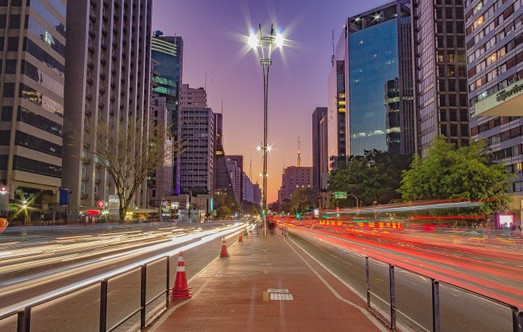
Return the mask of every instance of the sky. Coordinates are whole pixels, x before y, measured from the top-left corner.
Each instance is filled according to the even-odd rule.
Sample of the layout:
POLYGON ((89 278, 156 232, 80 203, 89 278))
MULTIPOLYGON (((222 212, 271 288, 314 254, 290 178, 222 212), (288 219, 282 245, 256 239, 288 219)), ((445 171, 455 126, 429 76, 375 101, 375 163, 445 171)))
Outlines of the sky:
POLYGON ((268 144, 273 148, 268 157, 268 203, 276 201, 284 167, 297 166, 298 139, 300 140, 301 166, 312 166, 312 114, 316 107, 327 107, 327 81, 331 66, 333 43, 337 43, 346 19, 392 1, 380 0, 157 0, 153 0, 153 31, 160 30, 167 36, 174 35, 181 36, 184 42, 182 82, 193 88, 203 87, 207 90, 208 106, 216 113, 223 113, 224 125, 223 132, 225 155, 244 155, 244 171, 253 181, 261 186, 262 156, 255 148, 263 143, 263 76, 261 64, 253 51, 247 47, 246 40, 251 30, 255 32, 260 23, 264 33, 269 33, 271 23, 286 36, 285 47, 272 53, 272 64, 269 72, 268 105, 268 144))

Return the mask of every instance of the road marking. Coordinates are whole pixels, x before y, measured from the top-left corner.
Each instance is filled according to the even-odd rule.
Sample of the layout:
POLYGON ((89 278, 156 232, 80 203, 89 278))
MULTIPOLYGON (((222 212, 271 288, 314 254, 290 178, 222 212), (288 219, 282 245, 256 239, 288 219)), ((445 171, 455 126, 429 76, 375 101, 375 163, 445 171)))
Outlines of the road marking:
MULTIPOLYGON (((296 249, 287 242, 288 241, 286 238, 285 242, 311 270, 338 299, 356 308, 363 314, 382 332, 388 332, 389 330, 383 326, 383 324, 374 317, 369 311, 362 307, 344 298, 322 277, 300 254, 296 249)), ((358 292, 351 286, 344 281, 311 255, 302 248, 295 242, 293 240, 289 240, 292 242, 302 250, 302 252, 306 254, 328 272, 339 281, 351 290, 353 293, 358 295, 358 292)))

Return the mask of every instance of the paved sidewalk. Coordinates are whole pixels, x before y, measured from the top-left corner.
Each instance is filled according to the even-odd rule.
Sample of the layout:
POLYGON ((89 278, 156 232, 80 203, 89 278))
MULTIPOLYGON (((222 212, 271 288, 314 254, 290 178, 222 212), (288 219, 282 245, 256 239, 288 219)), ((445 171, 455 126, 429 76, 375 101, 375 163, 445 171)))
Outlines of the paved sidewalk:
MULTIPOLYGON (((279 235, 264 237, 260 236, 256 233, 243 237, 243 242, 237 242, 227 248, 230 257, 216 259, 205 269, 190 280, 192 298, 187 300, 174 300, 165 314, 156 321, 147 331, 323 331, 390 331, 366 310, 365 303, 288 239, 279 235)), ((186 267, 191 261, 185 261, 186 267)))

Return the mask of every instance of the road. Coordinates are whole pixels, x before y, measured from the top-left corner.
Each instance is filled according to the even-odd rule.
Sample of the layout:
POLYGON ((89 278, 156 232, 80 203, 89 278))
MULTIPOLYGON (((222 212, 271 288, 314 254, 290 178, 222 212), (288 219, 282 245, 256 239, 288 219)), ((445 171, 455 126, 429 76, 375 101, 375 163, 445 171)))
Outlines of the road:
MULTIPOLYGON (((494 331, 512 331, 512 322, 511 311, 495 302, 486 300, 481 296, 474 296, 459 287, 523 308, 523 245, 521 241, 499 237, 485 238, 473 234, 426 232, 399 229, 337 226, 306 222, 293 221, 286 224, 293 238, 341 278, 347 281, 364 299, 366 292, 364 255, 369 257, 371 288, 374 294, 371 301, 378 311, 388 317, 390 307, 380 299, 389 300, 389 264, 396 266, 395 272, 397 308, 406 316, 415 317, 418 324, 429 330, 432 326, 431 277, 441 282, 440 294, 441 300, 442 330, 448 331, 471 330, 494 331)), ((413 325, 400 314, 400 321, 415 330, 422 329, 413 325)))

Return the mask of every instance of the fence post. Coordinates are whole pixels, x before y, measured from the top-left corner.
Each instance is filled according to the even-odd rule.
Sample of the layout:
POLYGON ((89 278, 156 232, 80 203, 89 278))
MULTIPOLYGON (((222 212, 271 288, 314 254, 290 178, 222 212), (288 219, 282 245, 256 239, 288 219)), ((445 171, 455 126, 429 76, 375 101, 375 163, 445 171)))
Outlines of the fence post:
POLYGON ((146 325, 146 292, 147 270, 147 266, 145 263, 141 268, 141 330, 144 330, 146 325))
POLYGON ((431 278, 432 288, 432 305, 433 327, 433 332, 439 332, 440 330, 440 307, 439 286, 439 281, 436 280, 431 278))
POLYGON ((518 308, 516 307, 512 307, 513 327, 513 331, 516 332, 522 332, 523 330, 523 312, 520 312, 518 308))
POLYGON ((17 332, 29 332, 30 330, 30 325, 31 307, 25 307, 23 311, 19 312, 17 318, 17 332))
POLYGON ((395 291, 395 284, 394 267, 393 265, 389 265, 389 281, 390 285, 389 289, 390 293, 390 309, 391 329, 396 332, 396 312, 395 291))
POLYGON ((167 256, 166 259, 166 296, 165 301, 166 301, 165 305, 167 309, 169 306, 169 298, 170 280, 170 256, 167 256))
POLYGON ((108 285, 108 281, 104 279, 101 283, 100 300, 100 315, 99 328, 100 332, 105 332, 107 329, 106 325, 107 323, 107 303, 108 285))
POLYGON ((371 306, 370 287, 370 280, 369 261, 369 257, 367 256, 365 256, 365 261, 366 279, 366 285, 367 301, 367 305, 369 309, 371 306))

